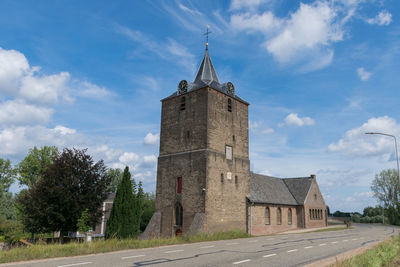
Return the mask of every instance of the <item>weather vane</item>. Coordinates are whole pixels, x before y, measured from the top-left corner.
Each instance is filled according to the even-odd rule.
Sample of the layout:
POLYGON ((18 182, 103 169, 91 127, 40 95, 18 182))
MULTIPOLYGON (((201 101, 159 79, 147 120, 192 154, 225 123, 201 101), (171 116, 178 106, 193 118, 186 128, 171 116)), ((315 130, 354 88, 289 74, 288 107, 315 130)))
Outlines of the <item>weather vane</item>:
POLYGON ((206 36, 206 50, 208 50, 208 38, 210 33, 211 33, 213 32, 209 31, 210 27, 207 23, 207 29, 206 33, 203 34, 206 36))

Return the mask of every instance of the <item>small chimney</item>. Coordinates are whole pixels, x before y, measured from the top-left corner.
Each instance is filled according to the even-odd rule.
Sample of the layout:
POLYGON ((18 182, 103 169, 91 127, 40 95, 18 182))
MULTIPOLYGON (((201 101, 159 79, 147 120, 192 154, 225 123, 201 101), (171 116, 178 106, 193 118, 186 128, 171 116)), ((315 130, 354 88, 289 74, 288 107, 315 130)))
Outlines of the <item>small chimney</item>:
POLYGON ((315 174, 311 174, 310 177, 315 180, 316 180, 316 175, 315 174))

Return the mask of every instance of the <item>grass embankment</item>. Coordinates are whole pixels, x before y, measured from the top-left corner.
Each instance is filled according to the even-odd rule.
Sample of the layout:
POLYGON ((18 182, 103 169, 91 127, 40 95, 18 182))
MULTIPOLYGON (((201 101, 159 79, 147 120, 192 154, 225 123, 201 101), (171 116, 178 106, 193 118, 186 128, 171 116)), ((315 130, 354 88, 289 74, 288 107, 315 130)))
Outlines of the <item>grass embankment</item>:
POLYGON ((102 241, 97 241, 81 243, 58 244, 44 245, 35 245, 26 248, 22 247, 0 252, 0 263, 50 258, 59 257, 65 257, 90 254, 108 252, 129 249, 134 249, 154 247, 179 244, 207 241, 225 240, 250 237, 248 234, 240 231, 229 231, 212 234, 201 234, 189 236, 184 236, 175 238, 155 239, 146 240, 130 239, 119 240, 113 239, 102 241))
POLYGON ((396 236, 398 237, 393 237, 383 242, 369 250, 361 254, 346 260, 337 263, 331 266, 340 267, 357 267, 362 266, 364 267, 369 266, 378 267, 383 266, 390 267, 399 266, 400 262, 400 236, 396 236))

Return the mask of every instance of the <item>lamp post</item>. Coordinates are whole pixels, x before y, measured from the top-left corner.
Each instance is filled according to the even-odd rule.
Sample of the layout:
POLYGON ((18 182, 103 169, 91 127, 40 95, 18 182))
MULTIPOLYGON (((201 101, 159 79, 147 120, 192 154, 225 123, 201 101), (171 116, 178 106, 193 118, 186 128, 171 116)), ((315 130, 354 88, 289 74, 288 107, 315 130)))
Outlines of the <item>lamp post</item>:
MULTIPOLYGON (((392 137, 394 138, 395 146, 396 155, 397 165, 397 171, 399 182, 399 187, 400 185, 400 175, 399 160, 398 156, 397 141, 395 136, 390 134, 383 133, 377 132, 367 132, 364 134, 377 135, 382 135, 392 137)), ((384 214, 382 214, 383 218, 382 218, 384 222, 384 214)), ((383 204, 382 206, 382 211, 383 209, 383 204)))

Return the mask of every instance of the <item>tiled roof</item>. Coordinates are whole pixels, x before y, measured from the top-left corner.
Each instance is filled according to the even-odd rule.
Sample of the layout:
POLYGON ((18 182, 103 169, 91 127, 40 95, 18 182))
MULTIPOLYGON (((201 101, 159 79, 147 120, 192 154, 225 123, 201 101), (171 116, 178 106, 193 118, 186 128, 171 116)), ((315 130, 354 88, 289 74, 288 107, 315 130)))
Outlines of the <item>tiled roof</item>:
POLYGON ((250 195, 248 197, 251 202, 260 203, 276 204, 291 205, 300 205, 304 204, 304 201, 312 182, 312 178, 308 177, 302 178, 287 178, 283 179, 274 177, 251 173, 250 188, 250 195))

